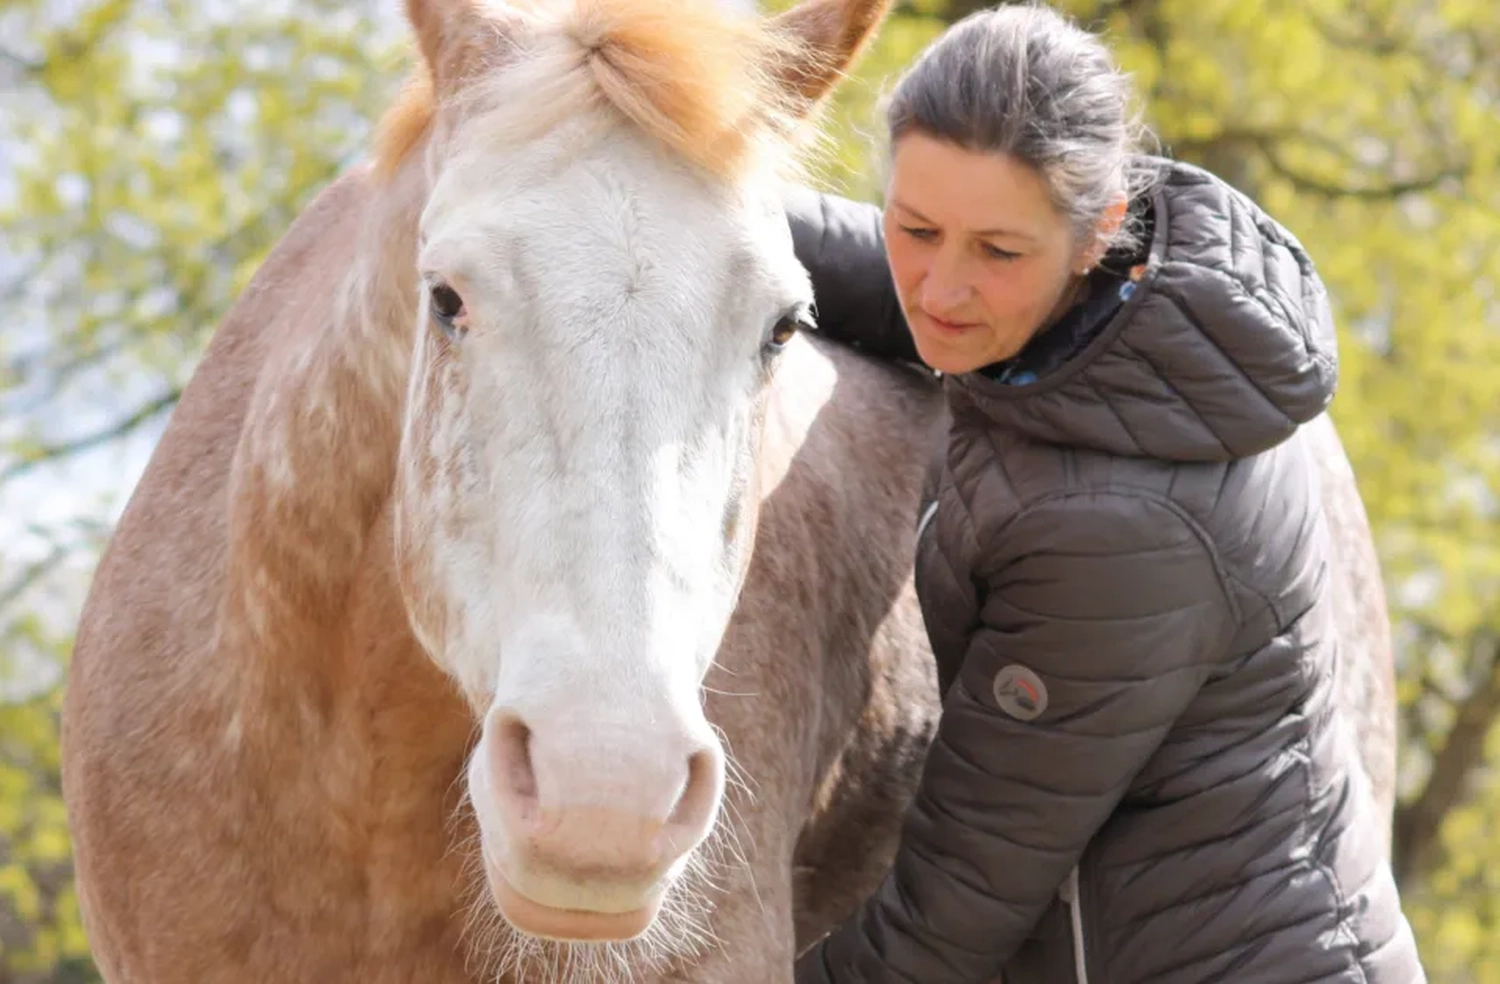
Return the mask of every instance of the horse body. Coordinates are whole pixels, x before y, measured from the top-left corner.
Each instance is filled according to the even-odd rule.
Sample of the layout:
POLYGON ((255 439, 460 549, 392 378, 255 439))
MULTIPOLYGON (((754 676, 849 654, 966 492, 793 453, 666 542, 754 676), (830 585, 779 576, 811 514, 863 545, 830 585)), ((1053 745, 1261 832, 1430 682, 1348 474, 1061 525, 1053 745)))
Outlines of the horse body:
POLYGON ((1317 458, 1322 506, 1330 542, 1333 618, 1340 645, 1336 699, 1367 779, 1385 853, 1389 856, 1397 791, 1398 705, 1395 684, 1395 661, 1386 596, 1377 551, 1353 470, 1331 417, 1325 414, 1306 425, 1311 453, 1317 458))
MULTIPOLYGON (((788 981, 796 952, 847 915, 883 875, 938 712, 932 669, 910 577, 919 488, 947 419, 933 380, 814 340, 780 334, 808 294, 769 182, 742 141, 767 94, 730 70, 754 35, 654 0, 586 0, 565 27, 526 35, 523 15, 455 0, 409 0, 434 91, 394 114, 385 156, 337 181, 301 214, 216 333, 102 558, 78 632, 64 717, 64 774, 81 904, 98 965, 110 982, 690 980, 710 984, 788 981), (546 121, 494 100, 550 106, 546 121), (467 100, 469 80, 495 75, 498 84, 467 100)), ((794 99, 815 103, 880 19, 883 3, 812 0, 780 22, 818 55, 767 69, 794 99)), ((1369 542, 1362 524, 1335 524, 1335 535, 1369 542)))

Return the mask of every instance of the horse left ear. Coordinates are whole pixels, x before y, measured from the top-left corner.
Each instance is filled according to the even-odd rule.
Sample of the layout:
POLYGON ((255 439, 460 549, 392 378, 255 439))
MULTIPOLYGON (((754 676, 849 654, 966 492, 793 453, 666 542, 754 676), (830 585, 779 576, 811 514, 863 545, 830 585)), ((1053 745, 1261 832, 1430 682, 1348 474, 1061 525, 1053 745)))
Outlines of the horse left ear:
POLYGON ((441 96, 453 95, 466 81, 482 75, 498 61, 502 60, 520 23, 521 15, 503 4, 482 3, 478 0, 405 0, 406 13, 432 78, 435 91, 441 96))
POLYGON ((796 6, 772 18, 771 23, 776 32, 796 43, 794 52, 782 56, 773 68, 774 75, 804 114, 810 113, 833 88, 878 30, 893 0, 805 0, 796 6))

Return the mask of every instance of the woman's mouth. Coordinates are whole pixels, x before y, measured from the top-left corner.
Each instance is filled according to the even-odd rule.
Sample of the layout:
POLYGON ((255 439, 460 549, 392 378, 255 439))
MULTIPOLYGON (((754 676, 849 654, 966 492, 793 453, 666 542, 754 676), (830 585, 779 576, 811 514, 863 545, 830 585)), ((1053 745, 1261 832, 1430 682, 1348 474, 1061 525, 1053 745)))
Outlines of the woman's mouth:
POLYGON ((947 334, 961 334, 980 327, 980 323, 970 322, 954 321, 938 317, 927 312, 923 311, 923 317, 938 331, 947 334))

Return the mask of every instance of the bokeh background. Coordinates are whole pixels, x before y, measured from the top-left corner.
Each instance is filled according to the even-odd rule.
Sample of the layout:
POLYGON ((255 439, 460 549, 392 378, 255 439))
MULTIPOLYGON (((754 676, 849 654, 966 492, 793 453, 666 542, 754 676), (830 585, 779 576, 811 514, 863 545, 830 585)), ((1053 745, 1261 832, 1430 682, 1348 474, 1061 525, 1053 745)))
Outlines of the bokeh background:
MULTIPOLYGON (((96 981, 71 886, 68 836, 58 777, 58 708, 74 623, 98 553, 215 324, 309 196, 366 153, 370 128, 412 59, 397 0, 0 0, 0 984, 96 981)), ((1059 0, 1058 7, 1101 29, 1139 86, 1145 116, 1168 154, 1207 166, 1252 195, 1303 239, 1332 290, 1342 332, 1342 385, 1334 409, 1377 532, 1399 651, 1402 751, 1395 866, 1433 981, 1500 983, 1500 447, 1500 3, 1483 0, 1059 0)), ((881 195, 878 97, 928 40, 977 5, 968 0, 905 0, 836 100, 830 115, 831 153, 816 178, 825 187, 872 201, 881 195)))

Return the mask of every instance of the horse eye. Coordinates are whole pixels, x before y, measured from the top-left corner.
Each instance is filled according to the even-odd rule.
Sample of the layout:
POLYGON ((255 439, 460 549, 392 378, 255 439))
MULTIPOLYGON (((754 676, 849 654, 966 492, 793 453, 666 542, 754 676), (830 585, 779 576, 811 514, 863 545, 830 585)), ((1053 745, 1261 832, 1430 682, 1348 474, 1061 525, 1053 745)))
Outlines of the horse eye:
POLYGON ((455 320, 465 315, 465 307, 462 298, 455 290, 445 283, 438 282, 431 285, 430 290, 432 312, 445 329, 451 334, 461 331, 463 326, 455 325, 455 320))
POLYGON ((799 330, 811 330, 815 328, 810 312, 804 308, 799 308, 782 315, 772 327, 767 343, 767 348, 773 351, 778 351, 786 345, 799 330))

